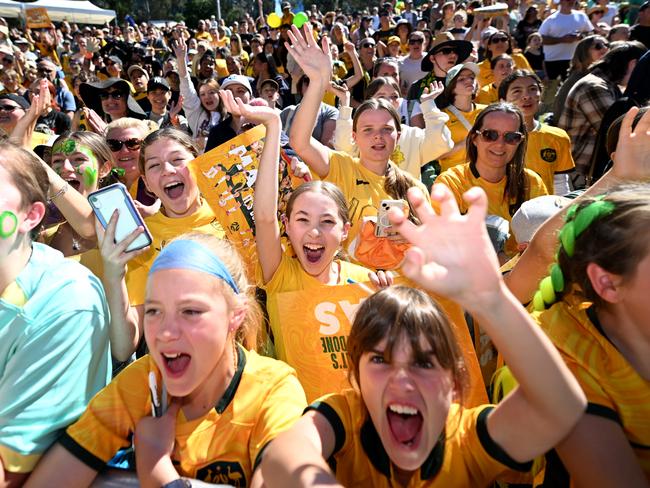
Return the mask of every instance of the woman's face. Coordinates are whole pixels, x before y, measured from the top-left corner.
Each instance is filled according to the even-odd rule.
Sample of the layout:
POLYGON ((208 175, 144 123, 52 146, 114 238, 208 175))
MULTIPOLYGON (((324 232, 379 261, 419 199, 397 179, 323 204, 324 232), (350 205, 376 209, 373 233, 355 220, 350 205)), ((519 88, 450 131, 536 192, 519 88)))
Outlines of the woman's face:
POLYGON ((166 215, 172 218, 178 218, 190 215, 197 211, 200 205, 200 199, 198 187, 191 174, 187 164, 194 159, 194 155, 178 142, 164 137, 155 141, 145 149, 144 162, 144 180, 148 189, 160 199, 166 215))
POLYGON ((389 85, 383 85, 373 96, 373 98, 382 98, 390 102, 393 107, 399 112, 400 104, 401 100, 399 92, 389 85))
POLYGON ((480 131, 492 130, 499 134, 497 141, 491 142, 479 134, 473 134, 472 140, 477 149, 477 168, 480 174, 482 168, 491 170, 498 169, 503 171, 505 177, 506 166, 512 160, 519 145, 519 144, 507 144, 504 139, 504 133, 509 132, 519 132, 519 120, 517 116, 511 113, 499 112, 492 112, 484 117, 480 131))
POLYGON ((500 59, 495 65, 493 71, 494 77, 494 81, 497 86, 509 75, 513 72, 514 66, 514 62, 510 59, 500 59))
POLYGON ((8 93, 15 93, 19 85, 17 77, 14 75, 7 75, 3 73, 0 77, 0 80, 8 93))
POLYGON ((172 397, 184 398, 186 404, 197 398, 210 398, 223 383, 234 363, 232 334, 228 331, 236 324, 235 316, 221 290, 223 285, 218 278, 199 271, 183 269, 163 269, 150 275, 147 285, 144 313, 144 334, 150 354, 159 369, 168 392, 172 397))
POLYGON ((462 69, 458 75, 456 80, 456 84, 453 93, 456 95, 467 96, 471 96, 474 92, 476 88, 476 75, 472 71, 467 69, 462 69))
MULTIPOLYGON (((393 348, 390 362, 384 357, 386 339, 381 340, 371 351, 364 352, 361 356, 359 366, 359 378, 361 395, 384 448, 393 463, 400 469, 406 471, 414 471, 420 468, 430 454, 444 429, 453 395, 453 379, 450 371, 442 369, 432 353, 424 363, 415 359, 409 340, 403 336, 393 348)), ((419 340, 424 351, 432 349, 423 336, 419 340)))
POLYGON ((535 79, 527 77, 517 79, 510 84, 506 96, 506 101, 513 104, 518 107, 526 118, 534 117, 538 109, 541 95, 540 87, 535 79))
POLYGON ((9 134, 12 132, 18 121, 25 116, 25 110, 18 104, 12 100, 6 99, 2 99, 0 102, 0 128, 9 134))
POLYGON ((260 76, 261 74, 265 73, 266 63, 265 63, 260 60, 256 58, 253 61, 253 72, 256 77, 260 76))
POLYGON ((72 187, 86 197, 98 188, 98 179, 105 174, 100 175, 100 170, 105 173, 104 162, 100 163, 89 147, 71 139, 58 142, 52 149, 51 166, 54 171, 72 187))
POLYGON ((386 163, 394 151, 399 135, 393 118, 387 110, 381 109, 374 110, 370 109, 365 111, 358 117, 357 122, 356 129, 353 133, 353 137, 359 149, 359 153, 362 161, 382 163, 386 163))
POLYGON ((508 36, 504 33, 500 33, 494 35, 491 39, 488 45, 488 49, 492 52, 492 57, 502 54, 506 53, 509 47, 509 40, 508 36))
POLYGON ((209 85, 202 85, 199 89, 199 95, 202 105, 205 109, 209 111, 216 111, 219 103, 219 96, 218 89, 213 87, 209 85))
POLYGON ((599 37, 594 40, 593 44, 589 47, 589 52, 591 63, 593 63, 599 60, 604 57, 609 50, 609 44, 607 40, 603 38, 599 37))
POLYGON ((127 107, 127 99, 128 95, 115 87, 108 88, 100 94, 100 98, 103 111, 110 116, 111 120, 116 120, 127 115, 128 110, 127 107))
POLYGON ((530 46, 537 49, 537 48, 541 47, 542 43, 542 39, 541 36, 537 35, 535 35, 531 37, 529 43, 530 46))
POLYGON ((205 55, 200 62, 200 72, 203 77, 207 78, 211 77, 214 72, 215 61, 213 57, 205 55))
POLYGON ((346 239, 350 224, 342 221, 338 215, 339 211, 337 206, 333 199, 326 195, 315 191, 308 191, 300 195, 295 199, 291 214, 288 219, 286 229, 293 248, 304 270, 310 275, 326 283, 328 283, 331 264, 342 243, 346 239))
POLYGON ((141 175, 138 166, 138 162, 140 155, 140 148, 145 135, 137 128, 133 127, 131 128, 116 128, 112 129, 107 133, 106 138, 117 166, 125 171, 125 181, 131 184, 141 175))

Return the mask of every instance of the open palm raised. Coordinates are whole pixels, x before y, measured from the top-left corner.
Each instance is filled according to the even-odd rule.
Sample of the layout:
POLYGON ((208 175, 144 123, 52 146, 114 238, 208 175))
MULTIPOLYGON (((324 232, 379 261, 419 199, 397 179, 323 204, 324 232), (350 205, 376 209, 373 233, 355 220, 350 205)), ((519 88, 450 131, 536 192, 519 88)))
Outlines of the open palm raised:
POLYGON ((322 39, 322 49, 314 37, 311 24, 307 23, 302 28, 302 32, 293 25, 288 33, 291 42, 286 42, 285 45, 291 54, 307 76, 312 80, 321 80, 328 84, 332 75, 332 61, 329 40, 326 36, 322 39))

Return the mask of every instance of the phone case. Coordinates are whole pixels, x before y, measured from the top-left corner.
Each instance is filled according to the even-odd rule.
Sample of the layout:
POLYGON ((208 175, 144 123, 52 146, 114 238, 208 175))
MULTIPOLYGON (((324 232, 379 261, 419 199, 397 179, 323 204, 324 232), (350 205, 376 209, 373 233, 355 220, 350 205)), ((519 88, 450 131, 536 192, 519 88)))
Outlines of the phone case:
POLYGON ((108 222, 116 209, 119 211, 119 215, 115 233, 115 241, 120 242, 141 225, 145 231, 133 242, 127 247, 126 251, 131 252, 149 246, 152 242, 152 238, 143 220, 137 211, 132 199, 124 185, 120 183, 116 183, 91 193, 88 198, 91 206, 95 214, 103 227, 106 228, 108 222))
POLYGON ((377 218, 377 223, 375 227, 375 237, 387 237, 396 234, 396 232, 391 231, 391 225, 388 216, 388 212, 393 206, 401 209, 407 214, 409 209, 407 202, 403 200, 382 200, 380 204, 379 210, 377 218))

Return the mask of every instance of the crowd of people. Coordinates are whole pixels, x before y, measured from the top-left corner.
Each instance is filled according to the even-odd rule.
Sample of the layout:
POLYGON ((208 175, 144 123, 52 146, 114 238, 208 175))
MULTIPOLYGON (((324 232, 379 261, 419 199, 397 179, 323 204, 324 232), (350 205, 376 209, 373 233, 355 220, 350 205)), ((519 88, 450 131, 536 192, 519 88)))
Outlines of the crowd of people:
POLYGON ((90 486, 127 473, 126 485, 174 488, 203 483, 237 486, 414 486, 647 487, 650 483, 650 178, 650 3, 493 0, 430 2, 392 0, 357 11, 298 11, 283 1, 282 13, 258 11, 230 24, 213 16, 196 24, 134 22, 96 27, 61 22, 38 30, 0 20, 0 487, 90 486), (102 221, 91 204, 94 193, 111 185, 123 188, 142 224, 122 238, 119 211, 102 221), (221 209, 242 204, 242 192, 250 191, 251 245, 221 209), (246 161, 226 168, 224 159, 240 151, 247 136, 246 161), (236 195, 206 191, 237 179, 236 195), (213 167, 206 173, 196 168, 206 159, 213 167), (144 236, 151 245, 131 250, 144 236))

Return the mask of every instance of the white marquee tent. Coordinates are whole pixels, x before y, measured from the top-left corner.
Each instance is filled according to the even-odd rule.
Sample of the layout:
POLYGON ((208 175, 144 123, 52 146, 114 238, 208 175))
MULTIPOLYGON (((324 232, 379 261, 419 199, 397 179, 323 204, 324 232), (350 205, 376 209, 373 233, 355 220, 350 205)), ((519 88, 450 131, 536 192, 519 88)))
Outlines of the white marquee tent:
POLYGON ((0 17, 24 17, 23 10, 31 8, 40 7, 46 9, 51 20, 57 22, 65 20, 72 22, 88 24, 102 24, 112 21, 116 16, 115 11, 102 9, 93 4, 87 0, 38 0, 34 2, 29 2, 23 3, 10 0, 0 0, 0 17))

